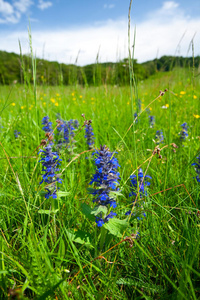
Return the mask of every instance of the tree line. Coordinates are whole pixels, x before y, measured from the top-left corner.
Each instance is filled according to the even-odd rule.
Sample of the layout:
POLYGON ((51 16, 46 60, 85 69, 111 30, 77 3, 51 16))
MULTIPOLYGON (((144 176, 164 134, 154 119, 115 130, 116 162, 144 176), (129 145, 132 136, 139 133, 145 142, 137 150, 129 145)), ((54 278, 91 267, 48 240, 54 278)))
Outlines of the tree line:
MULTIPOLYGON (((129 67, 129 59, 126 58, 115 63, 111 62, 103 63, 98 62, 81 67, 76 65, 71 64, 67 65, 62 63, 52 62, 42 59, 36 58, 37 85, 71 85, 78 84, 86 86, 106 84, 115 85, 126 85, 130 84, 129 67)), ((33 82, 32 73, 32 61, 30 55, 19 55, 15 53, 9 53, 5 51, 0 51, 0 84, 10 85, 17 82, 23 84, 24 82, 31 83, 33 82)), ((135 59, 131 62, 134 72, 137 81, 145 79, 159 71, 167 72, 176 67, 187 68, 199 68, 200 62, 200 56, 194 57, 187 57, 163 56, 159 58, 139 64, 135 59)))

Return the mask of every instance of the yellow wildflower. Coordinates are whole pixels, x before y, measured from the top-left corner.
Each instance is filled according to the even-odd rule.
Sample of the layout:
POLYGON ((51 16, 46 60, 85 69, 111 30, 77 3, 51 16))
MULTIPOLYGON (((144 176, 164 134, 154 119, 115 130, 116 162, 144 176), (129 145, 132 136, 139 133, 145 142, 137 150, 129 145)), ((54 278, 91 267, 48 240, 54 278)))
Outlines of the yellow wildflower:
POLYGON ((56 101, 55 106, 59 106, 58 101, 57 103, 56 101))
POLYGON ((181 91, 180 94, 181 95, 185 95, 187 93, 185 91, 181 91))
POLYGON ((49 100, 53 103, 55 103, 55 99, 53 98, 52 98, 49 100))
POLYGON ((92 98, 91 96, 91 100, 94 100, 93 96, 92 98))
POLYGON ((82 95, 78 96, 81 98, 82 98, 82 95))
POLYGON ((61 97, 59 97, 58 100, 61 100, 61 97))
POLYGON ((56 93, 56 96, 59 97, 61 95, 58 93, 56 93))
POLYGON ((43 97, 40 97, 40 100, 43 100, 43 97))
POLYGON ((21 109, 24 109, 24 106, 21 106, 21 109))
POLYGON ((197 99, 197 96, 195 95, 192 96, 194 97, 192 98, 197 99))
POLYGON ((46 105, 46 102, 43 102, 43 105, 46 105))
POLYGON ((153 108, 149 107, 150 111, 152 111, 152 109, 153 108))
POLYGON ((198 115, 193 114, 194 117, 198 119, 199 117, 200 119, 200 116, 198 115))
POLYGON ((169 104, 164 105, 168 108, 169 108, 169 104))
POLYGON ((71 95, 74 97, 75 94, 74 93, 73 91, 71 95))
POLYGON ((45 92, 44 95, 45 96, 46 96, 45 92))
POLYGON ((13 103, 10 105, 14 106, 17 104, 13 103))
POLYGON ((128 105, 131 103, 127 102, 127 106, 128 105))
POLYGON ((84 99, 82 102, 85 103, 84 99))
POLYGON ((73 100, 75 101, 76 99, 74 96, 73 100))

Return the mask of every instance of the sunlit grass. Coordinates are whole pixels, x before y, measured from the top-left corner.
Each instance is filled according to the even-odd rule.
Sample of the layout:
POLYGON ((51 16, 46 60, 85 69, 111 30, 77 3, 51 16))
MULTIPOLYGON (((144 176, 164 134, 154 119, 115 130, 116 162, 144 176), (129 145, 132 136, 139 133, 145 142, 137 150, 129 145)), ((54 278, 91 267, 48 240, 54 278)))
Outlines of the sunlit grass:
POLYGON ((14 293, 33 299, 109 299, 198 299, 199 295, 199 186, 194 178, 196 174, 192 164, 199 152, 200 107, 199 103, 200 91, 199 77, 192 79, 190 71, 181 68, 167 73, 159 73, 138 84, 138 96, 141 100, 142 110, 137 123, 133 123, 134 118, 131 104, 133 100, 133 108, 136 112, 135 98, 131 100, 130 87, 101 86, 84 88, 80 86, 37 86, 35 92, 32 86, 27 87, 18 85, 1 87, 0 98, 1 109, 0 130, 1 187, 0 210, 1 221, 0 250, 0 271, 1 287, 0 291, 2 299, 14 293), (135 172, 139 166, 152 177, 151 185, 148 189, 148 195, 143 205, 147 216, 139 221, 131 221, 121 237, 107 235, 103 249, 99 250, 99 232, 94 221, 87 219, 83 213, 82 203, 93 207, 92 196, 87 192, 94 170, 92 154, 86 152, 88 148, 84 137, 86 129, 76 130, 76 146, 72 162, 67 149, 61 152, 62 163, 60 167, 63 181, 61 191, 65 192, 54 204, 57 213, 53 213, 51 200, 44 198, 44 187, 39 184, 42 173, 38 155, 40 141, 45 138, 41 123, 42 118, 48 115, 55 129, 58 112, 64 120, 77 119, 82 126, 84 122, 83 113, 87 121, 91 118, 95 139, 95 146, 105 145, 115 152, 120 165, 120 194, 117 200, 119 204, 116 211, 121 220, 125 219, 124 212, 130 208, 130 185, 129 176, 135 172), (161 157, 151 154, 156 147, 155 136, 157 130, 163 130, 164 141, 159 145, 161 157), (180 142, 181 123, 188 123, 188 137, 184 142, 180 142), (85 232, 89 243, 81 243, 73 237, 79 231, 85 232), (155 126, 150 128, 146 107, 150 104, 150 112, 155 118, 155 126), (15 139, 14 130, 20 131, 19 137, 15 139), (136 240, 133 235, 140 231, 140 238, 136 240), (164 89, 168 89, 163 96, 159 96, 164 89), (179 148, 171 147, 174 142, 179 148))

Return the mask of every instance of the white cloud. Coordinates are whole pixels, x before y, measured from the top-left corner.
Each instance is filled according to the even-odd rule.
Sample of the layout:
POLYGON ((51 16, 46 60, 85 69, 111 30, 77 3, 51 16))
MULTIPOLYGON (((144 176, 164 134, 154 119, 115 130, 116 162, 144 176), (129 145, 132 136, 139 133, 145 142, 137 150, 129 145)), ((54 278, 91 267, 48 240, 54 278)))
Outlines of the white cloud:
POLYGON ((172 10, 178 7, 179 5, 179 4, 173 1, 167 1, 163 3, 163 8, 162 6, 163 11, 168 10, 172 10))
POLYGON ((108 9, 106 8, 111 9, 115 7, 115 4, 104 4, 104 7, 103 5, 104 9, 108 9))
POLYGON ((52 2, 48 1, 44 2, 46 1, 40 0, 39 1, 38 8, 42 10, 46 9, 52 6, 52 2))
MULTIPOLYGON (((0 0, 0 24, 6 24, 11 23, 15 24, 19 22, 23 14, 27 14, 28 11, 33 4, 34 6, 34 1, 30 0, 13 0, 13 3, 11 4, 6 1, 2 0, 0 0)), ((43 10, 51 6, 52 6, 52 2, 48 1, 38 0, 38 8, 42 10, 43 10)))
MULTIPOLYGON (((44 59, 55 60, 66 63, 74 63, 78 53, 81 49, 78 60, 78 65, 83 65, 95 62, 96 56, 100 46, 100 53, 99 57, 101 62, 110 61, 115 61, 128 56, 128 46, 127 19, 121 19, 119 20, 109 20, 106 22, 101 22, 89 27, 82 27, 62 30, 32 31, 33 44, 33 48, 37 56, 42 58, 44 52, 44 59)), ((158 10, 151 12, 145 20, 137 24, 136 29, 136 34, 135 57, 141 62, 155 58, 158 51, 158 56, 167 55, 174 55, 181 36, 186 31, 183 39, 180 44, 178 55, 186 56, 190 41, 196 31, 194 42, 195 55, 200 55, 200 18, 193 18, 186 15, 174 1, 164 2, 162 7, 158 10)), ((23 53, 27 53, 29 49, 28 44, 28 33, 25 31, 7 34, 5 40, 5 33, 0 33, 0 49, 15 52, 18 48, 18 39, 20 39, 22 45, 23 53)), ((134 31, 134 24, 132 24, 132 34, 134 31)), ((133 35, 130 40, 133 41, 133 35)))
POLYGON ((20 13, 25 13, 28 9, 30 6, 34 4, 33 1, 29 0, 17 0, 19 1, 15 1, 13 4, 13 7, 20 13))
POLYGON ((13 13, 13 9, 12 5, 7 2, 8 1, 0 0, 0 13, 5 16, 10 15, 13 13))
POLYGON ((0 1, 0 24, 6 24, 11 23, 15 24, 19 22, 20 19, 22 14, 26 13, 29 8, 33 3, 31 0, 21 0, 13 1, 13 4, 8 3, 7 1, 1 0, 0 1))

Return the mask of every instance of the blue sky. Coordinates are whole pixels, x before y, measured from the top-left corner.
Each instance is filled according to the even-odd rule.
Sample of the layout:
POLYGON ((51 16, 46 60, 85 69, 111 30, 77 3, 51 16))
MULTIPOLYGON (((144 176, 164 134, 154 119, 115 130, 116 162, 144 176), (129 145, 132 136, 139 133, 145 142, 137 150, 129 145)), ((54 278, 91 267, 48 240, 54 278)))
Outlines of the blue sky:
MULTIPOLYGON (((36 56, 50 60, 55 60, 66 63, 74 63, 78 54, 78 64, 83 65, 95 62, 96 56, 99 50, 99 58, 100 62, 121 60, 128 55, 128 37, 127 33, 128 19, 129 0, 34 0, 0 0, 0 50, 19 53, 19 47, 18 40, 20 40, 23 53, 29 52, 28 32, 27 28, 30 22, 32 35, 33 49, 36 56)), ((194 35, 195 56, 200 54, 200 0, 176 0, 172 1, 148 0, 133 0, 131 15, 131 26, 132 30, 131 41, 133 41, 133 36, 134 28, 136 28, 135 58, 141 62, 165 55, 191 55, 190 43, 194 35), (181 44, 178 43, 182 37, 181 44)))

